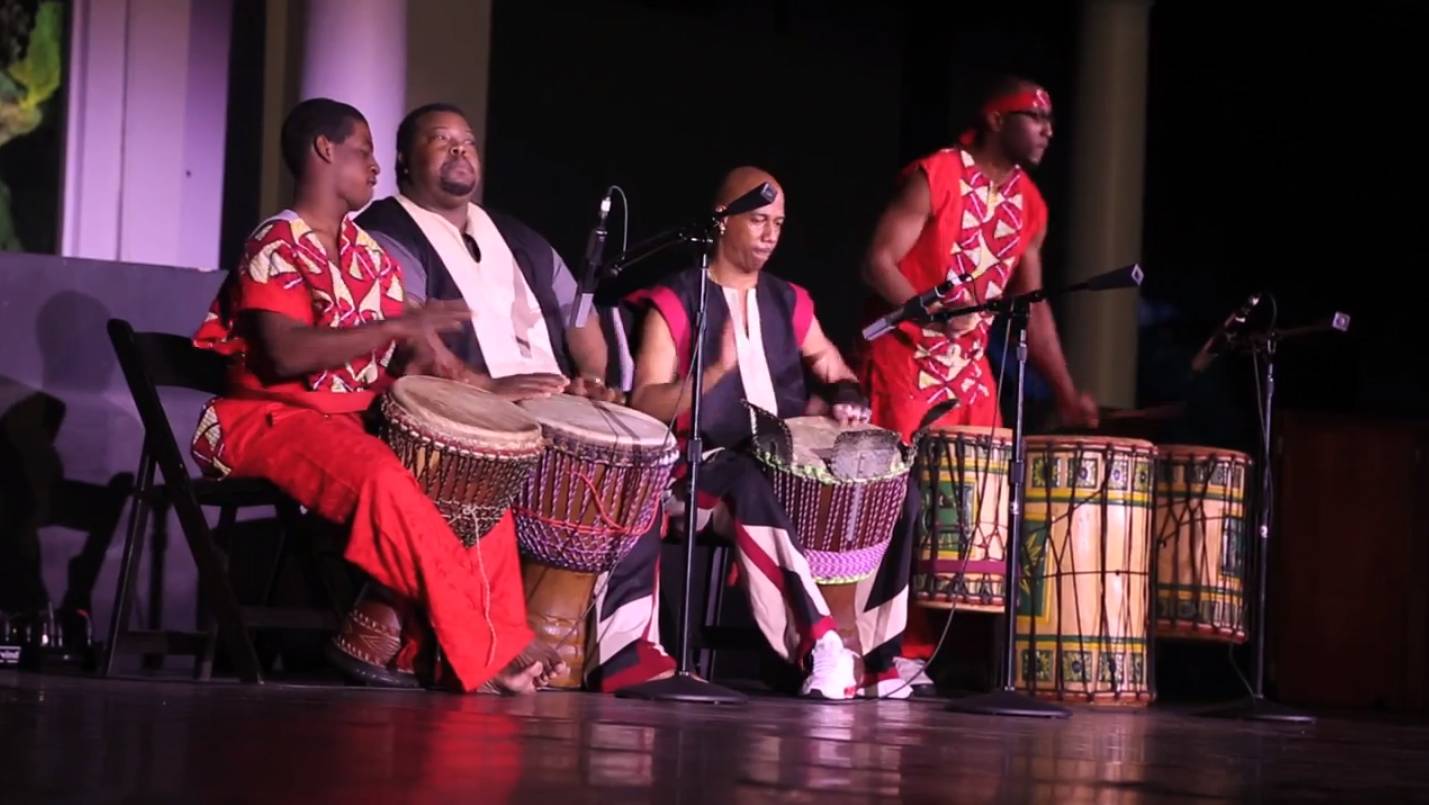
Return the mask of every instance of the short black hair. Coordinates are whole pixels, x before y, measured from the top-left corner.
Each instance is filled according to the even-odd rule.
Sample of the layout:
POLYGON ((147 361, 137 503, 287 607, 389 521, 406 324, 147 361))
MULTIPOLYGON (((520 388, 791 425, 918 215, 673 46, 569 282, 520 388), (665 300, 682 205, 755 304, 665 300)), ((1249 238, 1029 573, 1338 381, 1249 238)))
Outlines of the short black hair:
MULTIPOLYGON (((434 102, 417 107, 411 111, 402 119, 397 130, 396 141, 396 155, 399 161, 399 165, 409 157, 417 131, 422 118, 430 114, 440 112, 454 113, 466 119, 465 111, 453 104, 442 102, 434 102)), ((399 171, 399 180, 402 172, 399 171)))
POLYGON ((327 98, 313 98, 302 101, 290 110, 283 123, 280 137, 282 157, 293 177, 300 178, 311 143, 320 135, 335 143, 343 143, 352 133, 357 123, 367 124, 365 118, 354 106, 327 98))

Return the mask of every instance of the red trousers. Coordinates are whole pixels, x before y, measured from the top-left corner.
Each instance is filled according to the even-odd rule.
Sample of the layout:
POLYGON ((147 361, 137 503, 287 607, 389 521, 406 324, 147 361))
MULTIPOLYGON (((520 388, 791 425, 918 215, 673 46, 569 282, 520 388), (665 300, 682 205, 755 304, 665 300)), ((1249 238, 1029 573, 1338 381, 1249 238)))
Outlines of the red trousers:
MULTIPOLYGON (((910 439, 922 418, 939 400, 929 401, 929 390, 918 388, 919 369, 914 360, 915 350, 898 331, 875 341, 863 349, 857 362, 858 370, 868 396, 872 413, 871 424, 899 432, 905 441, 910 439)), ((936 422, 940 425, 987 425, 1001 420, 994 388, 969 406, 965 400, 936 422)), ((995 386, 995 378, 985 357, 979 359, 987 387, 995 386)))
MULTIPOLYGON (((912 347, 902 342, 895 333, 876 341, 866 353, 860 367, 872 409, 871 424, 899 432, 905 440, 910 439, 923 417, 934 405, 927 401, 927 392, 917 388, 918 369, 914 363, 912 347)), ((929 659, 942 630, 942 623, 947 616, 919 606, 910 606, 902 644, 902 656, 917 659, 929 659)), ((972 405, 960 404, 934 423, 943 426, 972 425, 977 426, 1000 425, 1001 418, 995 393, 979 397, 972 405)), ((983 376, 996 377, 983 357, 983 376)))
POLYGON ((329 414, 267 401, 221 400, 217 403, 225 460, 235 477, 259 477, 271 482, 302 505, 326 519, 351 526, 344 557, 382 585, 424 608, 448 661, 465 690, 476 689, 497 674, 534 639, 527 625, 522 579, 513 523, 510 513, 470 549, 464 547, 412 475, 383 441, 365 432, 356 414, 329 414))

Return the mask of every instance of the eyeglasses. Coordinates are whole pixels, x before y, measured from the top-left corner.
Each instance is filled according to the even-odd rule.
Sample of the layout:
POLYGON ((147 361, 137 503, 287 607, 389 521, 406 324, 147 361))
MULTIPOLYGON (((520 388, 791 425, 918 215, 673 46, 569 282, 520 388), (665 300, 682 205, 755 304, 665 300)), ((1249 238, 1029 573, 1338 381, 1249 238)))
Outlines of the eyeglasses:
POLYGON ((1045 110, 1035 109, 1029 110, 1019 110, 1006 113, 1012 115, 1021 115, 1029 117, 1039 123, 1054 124, 1054 117, 1052 112, 1045 110))

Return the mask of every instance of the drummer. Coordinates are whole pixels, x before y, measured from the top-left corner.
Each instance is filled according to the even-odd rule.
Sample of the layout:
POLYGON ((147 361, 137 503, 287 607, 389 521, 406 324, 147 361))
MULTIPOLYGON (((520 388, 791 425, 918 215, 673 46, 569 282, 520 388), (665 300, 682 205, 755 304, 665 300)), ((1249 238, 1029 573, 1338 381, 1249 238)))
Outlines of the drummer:
POLYGON ((577 285, 562 258, 541 235, 511 216, 486 209, 473 201, 481 176, 473 129, 458 107, 435 102, 413 110, 400 122, 396 138, 397 194, 372 203, 357 220, 403 267, 408 294, 418 299, 461 299, 473 311, 470 320, 443 340, 479 377, 490 378, 492 390, 517 398, 560 392, 571 377, 569 392, 601 399, 619 399, 621 393, 606 386, 607 347, 598 316, 592 314, 581 327, 565 327, 577 285))
POLYGON ((226 279, 193 341, 229 359, 227 392, 204 407, 192 446, 197 461, 215 475, 266 479, 307 509, 350 528, 344 556, 373 580, 330 645, 329 656, 350 678, 369 684, 417 688, 421 684, 503 694, 530 693, 565 668, 551 649, 536 642, 527 626, 513 522, 509 513, 473 549, 466 549, 386 443, 364 432, 359 416, 399 373, 437 372, 455 363, 435 335, 459 328, 471 315, 461 303, 408 304, 399 267, 349 216, 368 202, 379 171, 367 122, 353 106, 318 97, 296 105, 280 130, 282 155, 296 182, 291 207, 261 223, 246 242, 242 261, 226 279), (427 670, 418 667, 433 655, 433 636, 444 660, 427 670))
MULTIPOLYGON (((970 305, 1004 293, 1027 293, 1042 287, 1042 250, 1047 230, 1047 206, 1027 171, 1039 165, 1053 135, 1053 106, 1047 90, 1026 79, 1006 75, 988 83, 977 114, 957 144, 923 157, 902 170, 897 191, 877 223, 863 265, 862 278, 872 292, 870 316, 880 315, 947 279, 962 277, 962 282, 945 301, 949 306, 970 305)), ((857 362, 874 406, 873 423, 910 436, 932 407, 949 399, 959 404, 937 424, 993 426, 999 421, 996 381, 986 355, 992 319, 989 314, 970 314, 940 325, 907 322, 861 351, 857 362)), ((1049 304, 1032 304, 1027 332, 1030 361, 1052 385, 1060 418, 1066 425, 1097 425, 1098 409, 1093 398, 1076 387, 1068 371, 1049 304)), ((936 631, 921 608, 913 613, 905 647, 909 661, 898 663, 906 677, 932 686, 922 669, 937 641, 936 631)))
MULTIPOLYGON (((841 640, 827 602, 798 547, 792 521, 774 496, 772 487, 748 453, 733 450, 752 435, 744 400, 785 418, 823 412, 846 424, 867 421, 870 413, 855 376, 821 328, 806 290, 763 271, 778 242, 785 220, 785 193, 769 173, 749 166, 730 171, 716 193, 716 208, 769 181, 778 193, 769 205, 726 219, 719 231, 709 272, 707 351, 709 361, 701 382, 705 395, 702 430, 706 448, 724 448, 701 466, 699 505, 718 531, 734 541, 741 579, 761 631, 777 654, 806 671, 802 695, 839 700, 855 696, 908 695, 892 667, 905 621, 910 556, 907 530, 901 527, 876 574, 857 584, 854 607, 864 652, 860 677, 855 674, 858 658, 841 640), (820 384, 816 390, 805 387, 805 372, 820 384)), ((693 268, 640 295, 654 311, 642 322, 631 405, 665 421, 679 417, 688 428, 691 393, 687 377, 701 271, 693 268)))
MULTIPOLYGON (((488 210, 472 201, 481 176, 472 127, 458 107, 438 102, 414 109, 400 123, 396 139, 399 194, 373 203, 357 220, 403 265, 407 294, 416 299, 463 299, 474 314, 444 341, 468 366, 461 371, 468 381, 515 399, 546 396, 563 391, 600 400, 623 401, 623 394, 605 383, 607 348, 598 317, 593 313, 582 327, 564 327, 577 288, 565 263, 544 238, 512 217, 488 210)), ((586 648, 585 685, 607 691, 673 675, 675 664, 659 645, 657 569, 660 543, 659 529, 651 529, 613 569, 595 580, 596 644, 586 648)))

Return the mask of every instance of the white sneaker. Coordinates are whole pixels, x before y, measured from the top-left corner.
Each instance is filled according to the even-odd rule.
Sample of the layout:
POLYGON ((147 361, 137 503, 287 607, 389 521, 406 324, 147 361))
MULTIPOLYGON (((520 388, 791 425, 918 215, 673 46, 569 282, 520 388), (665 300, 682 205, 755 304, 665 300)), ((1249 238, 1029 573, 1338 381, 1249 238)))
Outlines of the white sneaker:
POLYGON ((845 648, 837 632, 831 629, 815 643, 812 653, 812 669, 800 688, 802 696, 835 700, 849 699, 853 696, 857 684, 854 672, 855 663, 853 653, 845 648))
POLYGON ((926 660, 915 660, 902 657, 894 657, 894 666, 898 673, 901 680, 907 683, 910 690, 921 688, 932 688, 934 684, 930 677, 926 674, 926 660))
POLYGON ((881 699, 902 700, 910 698, 913 694, 913 688, 903 678, 890 677, 871 684, 867 684, 857 690, 859 697, 870 699, 881 699))

